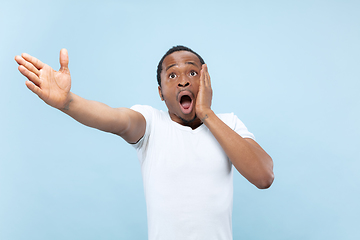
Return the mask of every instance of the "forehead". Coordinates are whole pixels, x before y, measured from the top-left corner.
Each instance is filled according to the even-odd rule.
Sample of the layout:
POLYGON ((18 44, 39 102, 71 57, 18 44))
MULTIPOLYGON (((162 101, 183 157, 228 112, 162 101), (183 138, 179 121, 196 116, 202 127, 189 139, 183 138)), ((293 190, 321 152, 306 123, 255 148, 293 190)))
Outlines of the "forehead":
POLYGON ((194 53, 187 51, 177 51, 165 57, 164 62, 163 60, 162 67, 164 71, 168 66, 172 65, 177 64, 177 65, 184 64, 187 62, 194 62, 197 66, 201 67, 201 63, 199 59, 194 53))

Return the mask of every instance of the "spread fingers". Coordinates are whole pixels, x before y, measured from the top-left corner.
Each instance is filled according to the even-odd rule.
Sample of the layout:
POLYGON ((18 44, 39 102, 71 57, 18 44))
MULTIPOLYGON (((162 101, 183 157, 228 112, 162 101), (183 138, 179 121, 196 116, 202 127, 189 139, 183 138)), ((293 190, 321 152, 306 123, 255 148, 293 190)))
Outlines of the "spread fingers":
POLYGON ((25 60, 24 58, 20 56, 16 56, 15 59, 15 60, 20 66, 24 66, 25 68, 31 72, 32 72, 36 75, 39 76, 40 72, 33 64, 25 60))
POLYGON ((34 57, 33 57, 30 55, 26 53, 23 53, 21 56, 27 61, 29 62, 39 70, 41 70, 45 65, 45 64, 41 62, 41 61, 34 57))
POLYGON ((211 87, 210 74, 209 76, 207 64, 204 64, 202 67, 202 73, 203 77, 204 85, 208 87, 211 87))
POLYGON ((42 92, 40 88, 32 83, 33 82, 27 81, 25 83, 29 90, 30 90, 36 94, 41 98, 42 98, 42 92))
POLYGON ((41 83, 39 78, 34 72, 30 71, 25 67, 23 66, 25 65, 20 65, 18 68, 18 69, 21 73, 22 74, 32 82, 36 85, 39 86, 40 86, 40 82, 41 83))

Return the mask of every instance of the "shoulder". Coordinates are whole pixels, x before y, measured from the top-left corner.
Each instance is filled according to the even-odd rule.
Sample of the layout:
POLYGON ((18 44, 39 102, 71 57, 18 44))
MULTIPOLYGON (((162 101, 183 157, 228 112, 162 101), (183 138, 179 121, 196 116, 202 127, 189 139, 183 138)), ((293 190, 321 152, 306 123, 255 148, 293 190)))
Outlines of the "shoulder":
POLYGON ((147 125, 150 124, 154 123, 152 122, 157 122, 166 121, 166 119, 167 113, 161 110, 159 110, 148 105, 135 105, 130 108, 131 109, 138 112, 143 115, 146 121, 147 121, 147 125))
POLYGON ((138 112, 142 113, 143 112, 153 112, 155 109, 156 111, 156 109, 148 105, 140 105, 136 104, 138 105, 134 105, 129 109, 131 109, 138 112))
POLYGON ((223 122, 240 135, 245 138, 250 138, 255 139, 254 135, 250 132, 248 130, 244 123, 233 113, 226 113, 224 114, 217 114, 217 115, 223 122))
POLYGON ((147 146, 148 146, 149 139, 159 127, 163 127, 166 123, 166 113, 162 111, 152 107, 148 105, 135 105, 130 108, 131 109, 142 114, 145 119, 146 123, 146 126, 145 133, 141 139, 135 144, 132 145, 137 149, 141 149, 147 146))
POLYGON ((234 113, 222 113, 220 114, 216 114, 222 121, 230 127, 233 128, 235 125, 237 121, 238 120, 240 120, 237 117, 234 113))
POLYGON ((160 114, 161 111, 152 107, 148 105, 134 105, 129 109, 131 109, 140 113, 144 116, 145 119, 150 119, 155 114, 160 114))

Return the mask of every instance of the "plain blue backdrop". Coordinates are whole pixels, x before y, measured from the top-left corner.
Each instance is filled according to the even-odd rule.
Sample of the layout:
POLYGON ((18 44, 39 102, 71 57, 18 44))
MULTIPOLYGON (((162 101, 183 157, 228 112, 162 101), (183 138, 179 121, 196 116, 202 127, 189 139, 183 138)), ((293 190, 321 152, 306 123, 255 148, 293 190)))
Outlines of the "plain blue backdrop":
POLYGON ((58 70, 59 49, 68 48, 73 92, 85 98, 103 102, 113 107, 129 107, 135 104, 146 104, 165 110, 165 106, 158 96, 156 78, 156 66, 163 54, 172 46, 182 44, 194 49, 204 58, 209 68, 214 94, 212 107, 216 113, 235 112, 274 160, 275 181, 269 190, 258 190, 234 171, 234 196, 233 227, 234 239, 303 240, 335 239, 350 240, 360 239, 360 179, 359 128, 360 84, 360 1, 354 1, 104 1, 1 1, 0 14, 0 78, 1 85, 0 150, 0 240, 34 239, 38 240, 117 239, 147 239, 146 207, 139 164, 134 149, 119 137, 83 126, 61 112, 48 106, 26 88, 25 79, 18 71, 14 56, 27 52, 58 70))

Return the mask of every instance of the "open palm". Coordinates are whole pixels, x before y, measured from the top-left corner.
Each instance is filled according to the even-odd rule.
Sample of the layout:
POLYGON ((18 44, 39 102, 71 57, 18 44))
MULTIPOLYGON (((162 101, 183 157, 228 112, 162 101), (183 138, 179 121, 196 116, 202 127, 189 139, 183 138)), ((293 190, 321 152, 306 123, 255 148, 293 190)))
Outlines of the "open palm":
POLYGON ((60 109, 64 109, 70 100, 70 95, 71 81, 70 72, 68 68, 68 62, 69 62, 67 50, 63 48, 60 52, 60 63, 61 67, 59 71, 56 71, 48 65, 43 63, 39 60, 33 57, 28 54, 24 53, 20 56, 16 56, 15 59, 19 66, 19 71, 30 81, 26 81, 26 85, 30 90, 36 94, 45 102, 51 106, 60 109))

